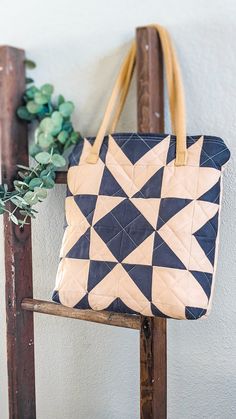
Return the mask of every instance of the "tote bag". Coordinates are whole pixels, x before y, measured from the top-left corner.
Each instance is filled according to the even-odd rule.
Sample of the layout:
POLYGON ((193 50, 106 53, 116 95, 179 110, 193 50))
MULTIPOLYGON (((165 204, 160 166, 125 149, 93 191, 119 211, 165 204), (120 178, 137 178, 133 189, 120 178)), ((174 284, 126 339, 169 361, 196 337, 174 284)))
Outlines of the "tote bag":
POLYGON ((96 138, 85 138, 74 149, 70 157, 70 166, 68 172, 68 186, 65 206, 66 214, 66 223, 54 293, 53 301, 70 307, 117 312, 184 319, 197 319, 208 314, 211 307, 217 251, 222 169, 229 158, 229 151, 221 138, 202 135, 186 136, 184 96, 180 71, 175 52, 167 32, 162 26, 155 25, 160 37, 165 65, 173 135, 128 133, 106 135, 107 132, 114 132, 127 94, 135 62, 136 46, 134 42, 119 73, 100 128, 96 138))

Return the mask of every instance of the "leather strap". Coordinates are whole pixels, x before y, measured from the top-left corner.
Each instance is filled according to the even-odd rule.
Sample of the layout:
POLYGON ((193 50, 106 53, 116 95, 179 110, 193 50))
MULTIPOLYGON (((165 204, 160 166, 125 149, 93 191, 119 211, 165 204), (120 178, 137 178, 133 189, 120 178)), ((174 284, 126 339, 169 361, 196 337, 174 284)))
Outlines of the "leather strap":
MULTIPOLYGON (((177 59, 176 54, 168 33, 164 27, 154 24, 150 27, 155 27, 159 35, 161 43, 165 65, 169 102, 171 118, 172 128, 173 133, 176 134, 176 156, 175 165, 180 166, 186 164, 187 157, 186 134, 185 109, 184 91, 181 76, 180 68, 177 59)), ((125 102, 128 92, 135 64, 136 50, 136 45, 134 41, 122 65, 114 86, 110 99, 107 106, 103 120, 87 160, 87 162, 95 164, 98 160, 101 146, 108 127, 111 123, 111 132, 114 132, 125 102)))

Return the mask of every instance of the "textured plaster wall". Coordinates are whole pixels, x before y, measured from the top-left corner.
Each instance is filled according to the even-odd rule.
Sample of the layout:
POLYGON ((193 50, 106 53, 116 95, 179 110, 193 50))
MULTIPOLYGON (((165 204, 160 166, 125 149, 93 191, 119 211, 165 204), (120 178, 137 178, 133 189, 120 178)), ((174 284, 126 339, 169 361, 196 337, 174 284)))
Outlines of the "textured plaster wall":
MULTIPOLYGON (((232 419, 236 417, 235 389, 236 385, 235 257, 236 247, 235 197, 236 99, 236 2, 232 0, 145 0, 96 1, 92 0, 53 0, 46 2, 31 0, 11 1, 1 0, 0 27, 0 43, 16 46, 26 49, 28 57, 33 59, 39 64, 33 75, 37 83, 52 82, 60 92, 76 103, 74 122, 83 134, 95 134, 119 64, 133 35, 134 27, 155 21, 167 26, 173 37, 181 63, 186 91, 188 115, 188 132, 192 134, 214 134, 223 137, 231 148, 232 158, 225 174, 221 237, 215 297, 212 314, 209 320, 196 322, 168 321, 168 419, 232 419)), ((139 361, 138 332, 74 321, 37 315, 35 325, 37 396, 38 419, 137 419, 139 415, 139 361)), ((33 225, 34 267, 34 284, 35 296, 46 299, 50 298, 57 266, 59 247, 62 236, 64 187, 58 186, 50 193, 48 201, 40 206, 40 213, 33 225)), ((5 325, 3 296, 4 278, 2 254, 1 250, 0 279, 1 283, 0 352, 1 387, 0 406, 0 419, 7 419, 7 392, 5 350, 5 325)), ((133 87, 119 130, 135 130, 135 92, 133 87)), ((170 128, 167 120, 166 131, 170 128)))

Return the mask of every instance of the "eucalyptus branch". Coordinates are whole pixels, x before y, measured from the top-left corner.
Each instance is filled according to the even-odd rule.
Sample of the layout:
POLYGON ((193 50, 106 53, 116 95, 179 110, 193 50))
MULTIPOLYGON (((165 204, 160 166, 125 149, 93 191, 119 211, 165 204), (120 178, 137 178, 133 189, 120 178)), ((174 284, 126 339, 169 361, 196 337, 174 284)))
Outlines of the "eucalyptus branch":
MULTIPOLYGON (((74 104, 70 101, 66 101, 61 94, 56 100, 51 97, 55 88, 50 84, 45 84, 39 88, 34 85, 32 79, 26 79, 30 86, 25 91, 23 95, 23 105, 17 109, 17 114, 19 118, 30 123, 34 121, 37 125, 34 134, 34 142, 28 151, 36 163, 30 167, 18 165, 17 179, 13 183, 14 187, 10 192, 6 185, 0 185, 0 214, 7 213, 10 219, 21 228, 26 224, 30 218, 34 218, 38 211, 33 207, 38 203, 43 201, 47 196, 47 190, 53 188, 55 184, 56 170, 65 166, 67 162, 63 156, 66 149, 76 144, 81 138, 80 134, 74 130, 71 120, 71 116, 74 110, 74 104), (11 201, 11 206, 6 204, 11 201)), ((32 61, 27 60, 26 63, 31 69, 35 66, 32 61)))

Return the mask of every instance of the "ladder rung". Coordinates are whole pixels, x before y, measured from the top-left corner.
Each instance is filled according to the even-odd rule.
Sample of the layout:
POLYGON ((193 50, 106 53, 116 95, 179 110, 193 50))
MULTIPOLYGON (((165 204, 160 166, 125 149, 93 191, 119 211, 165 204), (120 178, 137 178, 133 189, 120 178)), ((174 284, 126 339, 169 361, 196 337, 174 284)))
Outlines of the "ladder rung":
POLYGON ((56 174, 56 178, 55 182, 58 184, 66 184, 67 182, 67 171, 57 171, 56 174))
POLYGON ((69 308, 59 304, 51 302, 41 300, 25 298, 21 304, 22 309, 24 310, 52 315, 82 320, 104 324, 108 325, 128 328, 133 329, 140 329, 140 316, 136 315, 126 314, 121 314, 110 312, 104 311, 82 310, 73 308, 69 308))

